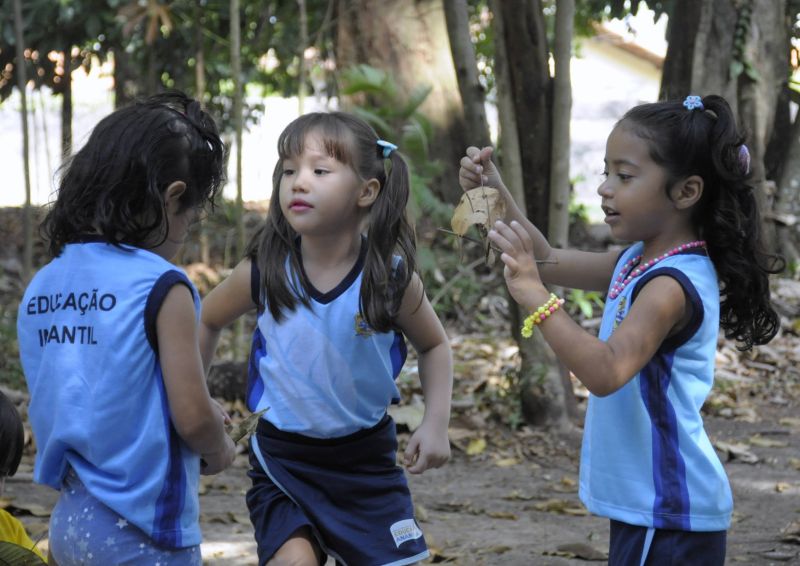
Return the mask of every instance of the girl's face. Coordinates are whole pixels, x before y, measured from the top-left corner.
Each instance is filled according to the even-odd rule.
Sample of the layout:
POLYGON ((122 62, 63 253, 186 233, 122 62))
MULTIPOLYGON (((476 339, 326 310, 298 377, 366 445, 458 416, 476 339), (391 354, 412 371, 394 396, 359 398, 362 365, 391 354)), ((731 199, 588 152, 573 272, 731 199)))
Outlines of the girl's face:
POLYGON ((669 227, 677 212, 666 191, 667 175, 666 170, 652 160, 649 154, 648 142, 631 131, 622 124, 618 124, 607 139, 604 174, 606 178, 597 191, 602 198, 601 207, 605 214, 605 222, 610 226, 612 234, 615 238, 626 241, 648 241, 661 234, 669 227))
POLYGON ((361 197, 367 182, 362 180, 351 167, 333 158, 326 152, 323 140, 316 133, 312 132, 307 135, 302 153, 283 160, 279 189, 279 198, 281 210, 294 230, 301 235, 315 236, 336 234, 350 230, 358 230, 360 218, 365 208, 361 197))

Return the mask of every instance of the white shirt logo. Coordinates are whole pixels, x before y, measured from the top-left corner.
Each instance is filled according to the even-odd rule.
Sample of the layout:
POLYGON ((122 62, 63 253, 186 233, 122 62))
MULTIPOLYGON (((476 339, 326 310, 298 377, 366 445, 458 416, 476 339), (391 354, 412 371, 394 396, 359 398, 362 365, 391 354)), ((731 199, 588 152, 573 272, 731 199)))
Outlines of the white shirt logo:
POLYGON ((417 525, 414 519, 406 519, 395 523, 389 527, 397 548, 403 543, 411 540, 420 538, 423 534, 417 525))

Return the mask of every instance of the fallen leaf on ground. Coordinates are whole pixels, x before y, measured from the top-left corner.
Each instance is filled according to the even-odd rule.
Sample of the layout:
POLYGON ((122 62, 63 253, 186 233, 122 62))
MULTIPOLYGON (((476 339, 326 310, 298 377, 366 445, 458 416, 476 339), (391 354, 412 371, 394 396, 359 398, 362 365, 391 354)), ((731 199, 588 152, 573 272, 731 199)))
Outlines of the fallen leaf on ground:
POLYGON ((553 498, 533 505, 533 508, 539 511, 551 512, 570 515, 579 516, 587 515, 588 511, 582 507, 578 507, 574 502, 566 500, 553 498))
POLYGON ((788 446, 788 443, 784 441, 773 440, 759 435, 754 435, 747 441, 753 446, 768 448, 783 448, 788 446))
POLYGON ((749 451, 747 444, 735 443, 729 443, 721 441, 713 443, 714 447, 725 455, 727 460, 738 460, 744 463, 753 464, 757 463, 759 460, 758 456, 749 451))
POLYGON ((486 448, 486 440, 482 438, 475 438, 470 441, 467 447, 466 452, 468 455, 472 456, 481 454, 486 448))
POLYGON ((569 543, 558 546, 556 551, 547 551, 543 553, 544 555, 580 559, 590 561, 604 561, 608 559, 608 554, 584 543, 569 543))

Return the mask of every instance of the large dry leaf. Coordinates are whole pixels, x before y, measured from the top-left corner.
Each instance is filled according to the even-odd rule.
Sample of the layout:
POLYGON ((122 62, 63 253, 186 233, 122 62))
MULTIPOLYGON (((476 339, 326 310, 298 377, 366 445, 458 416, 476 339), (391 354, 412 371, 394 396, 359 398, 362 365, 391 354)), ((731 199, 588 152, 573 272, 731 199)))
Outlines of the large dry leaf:
POLYGON ((8 541, 2 541, 0 544, 0 566, 36 566, 46 564, 33 552, 26 548, 8 541))
POLYGON ((455 210, 451 220, 451 226, 454 232, 460 236, 464 235, 473 224, 483 227, 487 232, 493 226, 494 222, 504 218, 506 213, 505 202, 497 189, 490 187, 479 187, 465 192, 455 210))

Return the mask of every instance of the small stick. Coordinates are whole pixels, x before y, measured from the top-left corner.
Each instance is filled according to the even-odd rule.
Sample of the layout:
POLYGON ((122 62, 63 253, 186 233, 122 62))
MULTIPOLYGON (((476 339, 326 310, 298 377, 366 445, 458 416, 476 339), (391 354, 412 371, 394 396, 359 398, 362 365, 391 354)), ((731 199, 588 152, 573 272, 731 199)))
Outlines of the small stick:
MULTIPOLYGON (((483 243, 471 237, 464 235, 460 235, 453 231, 438 227, 437 231, 453 235, 457 237, 477 244, 483 245, 483 243)), ((557 264, 559 260, 541 260, 537 259, 534 261, 538 264, 557 264)), ((494 251, 498 253, 502 253, 502 250, 495 247, 490 244, 490 248, 494 251)))

